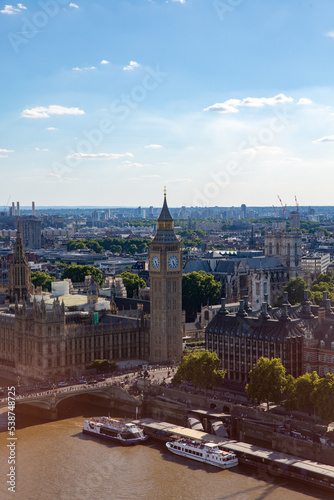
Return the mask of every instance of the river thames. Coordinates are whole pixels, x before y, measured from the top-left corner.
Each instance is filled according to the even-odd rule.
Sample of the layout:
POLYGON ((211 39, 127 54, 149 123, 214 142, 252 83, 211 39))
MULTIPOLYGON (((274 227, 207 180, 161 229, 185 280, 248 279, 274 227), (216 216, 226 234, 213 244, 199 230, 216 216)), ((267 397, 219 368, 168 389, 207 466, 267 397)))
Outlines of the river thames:
MULTIPOLYGON (((233 469, 225 471, 170 454, 163 443, 152 440, 144 444, 131 447, 122 447, 81 433, 84 417, 104 414, 103 410, 95 410, 91 407, 81 407, 76 416, 52 422, 43 422, 37 418, 17 415, 17 425, 15 450, 16 456, 16 484, 15 493, 7 491, 9 444, 7 428, 7 414, 4 409, 0 415, 0 499, 14 498, 18 500, 108 500, 130 500, 134 499, 147 500, 205 500, 282 500, 331 499, 331 494, 321 490, 283 479, 273 478, 260 471, 240 465, 233 469)), ((115 414, 111 416, 125 416, 115 414)))

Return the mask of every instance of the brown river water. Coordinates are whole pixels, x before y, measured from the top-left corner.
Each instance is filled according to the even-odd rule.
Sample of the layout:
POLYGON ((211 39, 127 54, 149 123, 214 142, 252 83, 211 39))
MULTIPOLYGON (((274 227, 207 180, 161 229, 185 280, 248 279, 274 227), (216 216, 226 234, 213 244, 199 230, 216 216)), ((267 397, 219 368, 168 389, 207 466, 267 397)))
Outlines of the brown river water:
MULTIPOLYGON (((81 407, 74 416, 53 422, 44 422, 34 417, 18 415, 16 419, 15 464, 15 493, 8 491, 9 456, 11 451, 7 446, 10 441, 7 429, 7 415, 6 408, 0 412, 0 499, 31 500, 130 500, 134 499, 147 500, 205 500, 285 500, 328 499, 332 498, 331 493, 299 483, 279 478, 274 478, 261 471, 241 465, 229 470, 223 470, 173 455, 168 451, 163 443, 152 440, 132 447, 122 447, 81 433, 84 418, 103 414, 103 410, 90 407, 81 407)), ((125 417, 116 413, 111 416, 125 417)), ((0 385, 4 385, 1 379, 0 385)))

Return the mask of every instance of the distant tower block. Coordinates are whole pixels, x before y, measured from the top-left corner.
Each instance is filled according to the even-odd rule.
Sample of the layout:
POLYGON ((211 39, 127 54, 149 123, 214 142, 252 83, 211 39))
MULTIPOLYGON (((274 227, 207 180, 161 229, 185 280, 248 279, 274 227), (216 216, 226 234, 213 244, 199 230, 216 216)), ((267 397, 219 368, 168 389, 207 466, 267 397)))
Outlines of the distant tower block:
POLYGON ((11 212, 11 216, 15 216, 15 204, 16 203, 12 202, 11 212))
POLYGON ((20 216, 20 204, 21 203, 17 202, 17 214, 16 214, 19 218, 20 216))
POLYGON ((32 216, 35 216, 35 203, 33 200, 32 205, 32 216))

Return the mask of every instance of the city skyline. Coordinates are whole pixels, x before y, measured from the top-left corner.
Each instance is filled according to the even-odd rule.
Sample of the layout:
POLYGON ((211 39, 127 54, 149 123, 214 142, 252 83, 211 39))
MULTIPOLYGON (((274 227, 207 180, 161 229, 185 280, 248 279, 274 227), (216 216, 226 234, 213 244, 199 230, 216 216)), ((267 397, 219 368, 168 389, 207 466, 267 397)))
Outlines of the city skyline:
POLYGON ((230 0, 204 3, 197 0, 137 0, 106 2, 47 0, 38 3, 0 4, 0 19, 3 47, 0 57, 4 74, 0 124, 1 205, 5 205, 9 196, 27 206, 33 198, 38 206, 96 206, 160 206, 165 184, 170 206, 268 206, 277 205, 277 194, 291 207, 296 194, 300 205, 331 205, 331 158, 334 142, 334 94, 333 83, 334 6, 331 2, 291 4, 286 0, 267 3, 263 0, 250 2, 230 0), (321 190, 314 190, 315 181, 321 182, 321 190))

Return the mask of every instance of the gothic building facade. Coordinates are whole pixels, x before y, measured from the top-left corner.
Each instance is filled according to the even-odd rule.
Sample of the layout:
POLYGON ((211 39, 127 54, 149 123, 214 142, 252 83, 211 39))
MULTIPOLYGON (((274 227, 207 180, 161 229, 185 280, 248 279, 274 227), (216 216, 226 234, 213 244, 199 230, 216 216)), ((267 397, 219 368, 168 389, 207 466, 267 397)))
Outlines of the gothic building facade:
POLYGON ((163 206, 158 221, 156 234, 151 244, 149 254, 149 264, 151 295, 150 361, 158 363, 163 362, 174 363, 180 361, 182 354, 182 256, 180 244, 174 231, 174 222, 168 208, 165 193, 163 206))
POLYGON ((66 312, 64 306, 55 298, 52 310, 47 310, 43 300, 38 304, 35 299, 30 307, 25 301, 21 304, 16 303, 14 309, 0 310, 0 368, 16 376, 20 376, 54 380, 77 375, 80 370, 84 370, 90 362, 96 359, 120 360, 137 359, 148 359, 149 351, 149 330, 148 321, 139 309, 135 317, 127 318, 109 313, 105 313, 98 318, 98 322, 94 320, 94 314, 82 311, 66 312))

